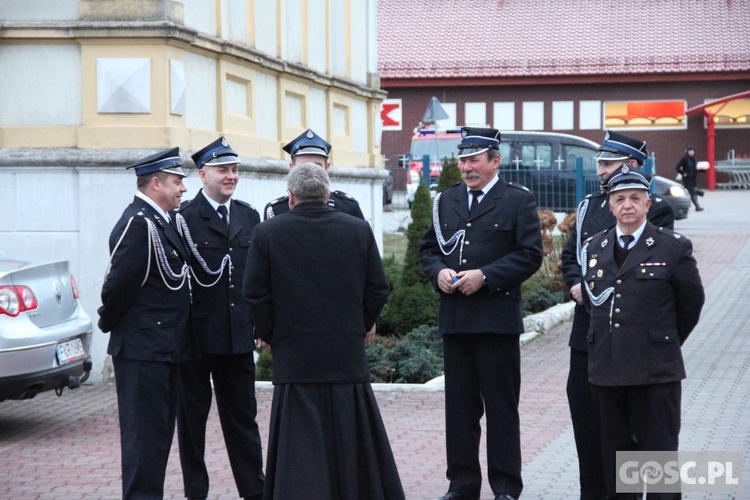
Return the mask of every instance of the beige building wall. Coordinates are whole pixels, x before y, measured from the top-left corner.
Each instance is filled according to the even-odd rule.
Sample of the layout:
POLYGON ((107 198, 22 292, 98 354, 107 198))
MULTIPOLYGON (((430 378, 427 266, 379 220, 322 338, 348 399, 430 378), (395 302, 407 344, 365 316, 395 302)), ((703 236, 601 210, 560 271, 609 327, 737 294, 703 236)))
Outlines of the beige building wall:
MULTIPOLYGON (((101 286, 108 260, 108 238, 112 227, 135 192, 135 176, 123 167, 155 151, 179 145, 188 173, 186 198, 192 198, 201 186, 188 155, 224 134, 240 156, 241 178, 236 195, 262 211, 267 202, 284 194, 288 160, 281 147, 309 127, 333 144, 331 176, 334 187, 356 197, 382 248, 382 180, 377 112, 383 96, 376 73, 376 0, 0 0, 0 195, 4 208, 0 223, 0 253, 40 260, 68 259, 80 289, 82 305, 96 324, 101 286)), ((94 381, 101 380, 108 336, 96 330, 93 343, 94 381)))

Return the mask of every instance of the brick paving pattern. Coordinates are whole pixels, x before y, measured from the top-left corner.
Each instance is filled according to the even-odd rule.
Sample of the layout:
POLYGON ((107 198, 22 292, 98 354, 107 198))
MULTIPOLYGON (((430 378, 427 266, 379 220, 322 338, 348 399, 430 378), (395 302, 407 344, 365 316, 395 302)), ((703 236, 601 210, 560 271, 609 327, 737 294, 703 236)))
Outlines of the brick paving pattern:
MULTIPOLYGON (((682 450, 727 450, 743 452, 742 479, 750 479, 750 338, 748 334, 750 265, 750 193, 743 191, 708 192, 702 203, 707 209, 676 223, 676 229, 692 239, 707 293, 707 301, 700 324, 683 348, 689 375, 683 386, 682 450)), ((116 397, 113 385, 88 385, 76 391, 67 391, 61 399, 48 392, 31 400, 0 402, 0 499, 115 499, 120 497, 120 460, 116 397)), ((525 488, 522 499, 578 499, 576 457, 565 392, 569 354, 567 343, 570 323, 564 323, 522 348, 521 422, 525 488)), ((376 392, 408 499, 430 499, 446 492, 443 394, 441 388, 391 388, 376 386, 376 392)), ((210 499, 237 499, 215 407, 209 420, 206 457, 211 480, 210 499)), ((183 499, 181 474, 175 439, 168 467, 164 498, 183 499)), ((258 388, 260 435, 267 439, 272 390, 265 384, 258 388)), ((685 495, 685 499, 750 499, 750 487, 746 486, 738 495, 685 495)), ((486 481, 481 494, 483 499, 493 498, 486 481)))

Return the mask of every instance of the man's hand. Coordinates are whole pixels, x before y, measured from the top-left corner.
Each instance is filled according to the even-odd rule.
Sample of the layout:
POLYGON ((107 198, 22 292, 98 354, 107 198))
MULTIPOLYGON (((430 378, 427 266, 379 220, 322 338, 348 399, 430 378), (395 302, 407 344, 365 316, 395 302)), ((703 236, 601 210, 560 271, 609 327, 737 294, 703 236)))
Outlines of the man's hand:
POLYGON ((454 291, 457 290, 465 295, 469 296, 477 292, 484 286, 483 277, 483 272, 479 269, 474 269, 472 270, 462 271, 455 275, 460 279, 451 285, 454 291))
POLYGON ((366 333, 365 340, 365 345, 367 345, 373 341, 376 330, 376 324, 373 324, 372 328, 366 333))
POLYGON ((271 345, 259 338, 255 340, 255 343, 256 349, 260 349, 264 350, 271 351, 271 345))
POLYGON ((440 271, 438 277, 437 283, 440 291, 447 294, 451 294, 455 292, 456 288, 454 287, 453 278, 456 274, 455 271, 449 268, 445 268, 440 271))
POLYGON ((581 284, 577 283, 570 288, 570 294, 573 299, 579 304, 583 305, 582 293, 581 284))

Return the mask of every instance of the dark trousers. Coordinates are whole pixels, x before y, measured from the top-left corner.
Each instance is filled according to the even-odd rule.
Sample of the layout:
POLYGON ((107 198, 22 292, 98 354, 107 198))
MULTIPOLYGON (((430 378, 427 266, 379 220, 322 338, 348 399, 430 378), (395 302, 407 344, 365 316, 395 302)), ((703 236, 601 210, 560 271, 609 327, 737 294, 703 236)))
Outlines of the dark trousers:
POLYGON ((177 383, 176 364, 172 363, 129 360, 113 357, 113 364, 116 380, 121 441, 123 499, 162 499, 163 494, 166 469, 174 432, 177 397, 177 383))
MULTIPOLYGON (((629 498, 629 495, 616 495, 616 451, 630 450, 633 437, 637 443, 637 451, 678 451, 681 405, 681 383, 679 382, 634 386, 621 386, 615 387, 592 385, 592 393, 600 414, 602 433, 602 453, 607 498, 629 498)), ((668 499, 681 498, 681 493, 649 493, 647 499, 668 499)))
POLYGON ((209 488, 209 478, 204 458, 205 450, 206 425, 212 401, 212 380, 224 439, 235 482, 240 496, 249 497, 263 493, 265 477, 264 478, 260 435, 256 421, 257 405, 255 394, 255 367, 252 353, 231 355, 205 355, 200 359, 179 364, 180 398, 177 420, 180 458, 186 497, 207 497, 209 488))
POLYGON ((594 402, 588 378, 588 352, 571 349, 570 358, 570 369, 567 384, 567 393, 579 464, 580 494, 582 500, 599 500, 604 497, 605 490, 602 464, 601 445, 601 428, 598 410, 594 402))
POLYGON ((482 479, 479 458, 479 447, 481 431, 480 420, 486 410, 488 479, 494 494, 509 494, 518 499, 522 490, 520 433, 518 407, 520 392, 520 352, 519 335, 468 334, 444 335, 444 369, 445 373, 447 474, 450 484, 450 490, 468 498, 479 498, 482 479))
POLYGON ((703 192, 697 188, 697 179, 694 177, 687 177, 683 176, 683 184, 687 191, 689 192, 691 200, 693 203, 696 209, 700 208, 698 201, 698 195, 703 192))

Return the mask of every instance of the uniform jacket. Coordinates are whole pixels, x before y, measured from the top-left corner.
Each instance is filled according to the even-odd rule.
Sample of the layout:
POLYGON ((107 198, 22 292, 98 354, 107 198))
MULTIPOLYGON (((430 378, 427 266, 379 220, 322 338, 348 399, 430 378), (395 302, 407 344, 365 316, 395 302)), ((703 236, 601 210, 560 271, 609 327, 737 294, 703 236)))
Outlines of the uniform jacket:
POLYGON ((389 286, 374 236, 368 222, 339 212, 323 204, 302 203, 287 213, 270 219, 256 227, 245 271, 245 296, 249 301, 257 335, 272 345, 274 383, 354 383, 369 382, 370 377, 364 342, 365 333, 373 326, 389 295, 389 286))
POLYGON ((192 325, 200 353, 215 354, 233 354, 248 353, 254 351, 254 339, 253 326, 249 313, 249 305, 242 295, 242 283, 249 246, 255 226, 260 223, 260 216, 252 206, 240 200, 231 200, 229 216, 230 224, 228 229, 201 190, 194 199, 183 203, 179 212, 186 222, 195 251, 205 262, 209 270, 216 271, 221 267, 222 260, 228 255, 231 259, 231 266, 227 263, 220 279, 216 282, 218 276, 206 272, 197 255, 192 255, 191 264, 193 302, 192 325))
POLYGON ((480 268, 486 277, 486 286, 471 296, 466 296, 459 292, 440 295, 439 329, 442 334, 478 333, 520 334, 524 330, 520 305, 521 297, 521 284, 540 268, 542 260, 542 244, 539 221, 534 196, 524 187, 499 179, 470 216, 468 208, 468 194, 464 183, 449 187, 439 195, 439 223, 444 238, 448 239, 462 229, 466 232, 463 241, 450 255, 444 255, 439 246, 433 222, 420 242, 420 260, 423 270, 438 291, 437 280, 439 272, 446 267, 458 271, 480 268))
POLYGON ((592 316, 587 339, 589 344, 589 382, 596 385, 617 386, 655 384, 679 381, 685 377, 681 346, 697 324, 704 301, 704 293, 696 262, 692 255, 692 242, 679 234, 647 222, 645 229, 619 270, 615 262, 613 248, 617 244, 615 228, 600 233, 588 241, 581 255, 586 257, 584 285, 594 297, 601 296, 605 299, 598 307, 584 289, 584 299, 592 316))
MULTIPOLYGON (((331 191, 328 206, 342 212, 364 220, 364 216, 357 201, 349 195, 341 191, 331 191)), ((264 220, 267 220, 277 215, 284 213, 289 212, 289 200, 288 196, 283 196, 268 203, 264 210, 264 220)))
POLYGON ((190 294, 187 280, 183 283, 161 276, 159 254, 153 242, 149 245, 149 228, 146 220, 151 220, 156 231, 156 242, 161 244, 169 267, 176 274, 181 273, 188 257, 187 250, 173 223, 168 223, 147 203, 136 196, 133 201, 125 210, 110 235, 109 244, 111 259, 109 271, 104 282, 101 295, 103 305, 98 309, 100 330, 111 333, 107 352, 112 356, 133 360, 158 361, 177 361, 184 353, 187 338, 186 329, 190 307, 190 294), (181 286, 178 290, 169 289, 181 286))
MULTIPOLYGON (((587 196, 579 205, 577 211, 577 220, 565 245, 562 252, 562 269, 564 280, 569 288, 576 284, 581 282, 581 267, 578 261, 577 252, 581 248, 586 239, 604 230, 615 226, 616 220, 609 208, 608 199, 608 194, 604 192, 598 192, 587 196)), ((586 340, 589 324, 589 316, 584 306, 576 304, 573 323, 569 345, 576 350, 587 351, 588 345, 586 340)), ((662 198, 651 194, 652 203, 647 216, 648 220, 658 227, 673 229, 674 225, 674 212, 671 206, 662 198)))

